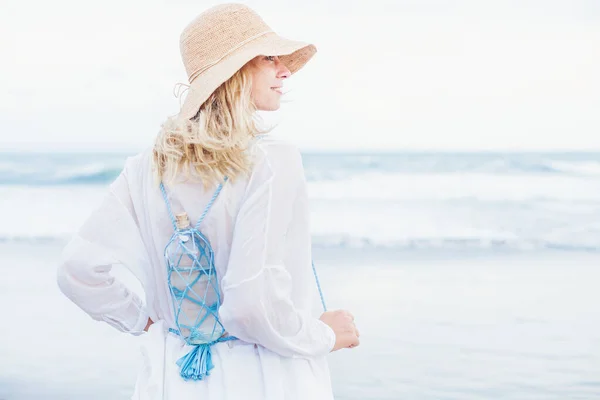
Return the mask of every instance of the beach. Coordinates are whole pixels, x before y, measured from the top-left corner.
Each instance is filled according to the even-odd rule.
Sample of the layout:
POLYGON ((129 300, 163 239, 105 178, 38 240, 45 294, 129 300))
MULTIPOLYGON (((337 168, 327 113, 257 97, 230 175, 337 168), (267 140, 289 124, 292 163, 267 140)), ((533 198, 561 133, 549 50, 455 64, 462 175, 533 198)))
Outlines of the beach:
MULTIPOLYGON (((457 255, 442 257, 414 252, 387 254, 386 261, 364 252, 316 250, 315 256, 322 260, 319 270, 328 309, 345 308, 354 312, 361 335, 361 344, 357 349, 340 351, 329 355, 335 396, 339 400, 380 399, 597 399, 600 383, 600 324, 596 286, 600 278, 600 256, 595 254, 547 254, 457 255)), ((1 244, 0 248, 2 276, 7 277, 0 284, 0 311, 5 322, 0 347, 1 362, 0 399, 127 399, 131 396, 139 362, 139 343, 145 338, 122 334, 105 324, 93 321, 65 298, 54 284, 55 270, 61 248, 51 244, 39 244, 33 252, 30 245, 1 244)), ((127 281, 127 274, 121 270, 118 275, 127 281)))

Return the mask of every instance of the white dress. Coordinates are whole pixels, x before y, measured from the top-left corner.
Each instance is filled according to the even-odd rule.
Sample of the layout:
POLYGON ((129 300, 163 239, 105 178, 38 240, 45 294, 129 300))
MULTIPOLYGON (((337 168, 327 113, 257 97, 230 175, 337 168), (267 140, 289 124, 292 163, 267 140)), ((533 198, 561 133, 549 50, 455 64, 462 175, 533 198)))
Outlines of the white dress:
MULTIPOLYGON (((250 146, 250 150, 254 164, 251 174, 226 183, 199 229, 208 237, 215 253, 215 264, 222 296, 219 317, 227 332, 241 340, 217 343, 211 347, 214 369, 203 381, 184 381, 175 362, 191 350, 179 337, 167 330, 175 327, 173 308, 166 277, 167 271, 163 254, 173 229, 161 192, 153 177, 151 164, 152 150, 148 150, 128 159, 121 174, 112 184, 100 207, 94 211, 66 247, 58 271, 58 283, 62 292, 94 319, 104 321, 123 332, 140 335, 143 364, 138 376, 132 399, 286 400, 291 399, 333 399, 327 357, 335 342, 335 333, 319 319, 322 309, 311 265, 311 245, 307 188, 300 153, 296 147, 282 140, 267 136, 250 146), (114 264, 124 264, 140 281, 146 293, 144 301, 110 273, 114 264), (149 316, 154 322, 147 333, 143 332, 149 316)), ((194 225, 217 187, 205 190, 198 182, 166 186, 174 213, 186 211, 194 225)))

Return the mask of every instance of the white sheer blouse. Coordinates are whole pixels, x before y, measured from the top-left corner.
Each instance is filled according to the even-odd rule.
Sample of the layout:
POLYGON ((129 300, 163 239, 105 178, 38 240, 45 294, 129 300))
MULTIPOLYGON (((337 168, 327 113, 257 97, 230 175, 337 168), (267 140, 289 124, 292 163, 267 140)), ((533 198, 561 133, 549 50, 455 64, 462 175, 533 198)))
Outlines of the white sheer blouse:
MULTIPOLYGON (((322 311, 311 263, 311 244, 307 188, 300 152, 291 144, 267 135, 249 148, 254 165, 250 174, 226 183, 200 228, 213 246, 222 299, 219 316, 227 332, 244 342, 259 345, 280 357, 288 358, 315 359, 327 355, 335 344, 335 333, 318 318, 322 311)), ((148 150, 128 159, 122 172, 111 185, 102 203, 85 222, 66 247, 58 271, 58 284, 63 293, 94 319, 104 321, 121 331, 137 335, 142 334, 148 318, 163 325, 162 329, 175 328, 173 309, 166 278, 166 267, 163 256, 165 246, 173 230, 161 192, 153 177, 151 163, 152 150, 148 150), (110 273, 114 264, 123 264, 140 280, 145 292, 144 301, 110 273)), ((166 187, 174 213, 186 211, 194 225, 216 188, 204 189, 201 184, 189 182, 166 187)))

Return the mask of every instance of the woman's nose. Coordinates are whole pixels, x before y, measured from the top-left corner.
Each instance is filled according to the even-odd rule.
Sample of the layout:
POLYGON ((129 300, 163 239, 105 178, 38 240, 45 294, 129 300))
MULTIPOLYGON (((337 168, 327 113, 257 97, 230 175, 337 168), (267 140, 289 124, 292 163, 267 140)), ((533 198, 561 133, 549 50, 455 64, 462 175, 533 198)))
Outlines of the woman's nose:
POLYGON ((278 63, 277 66, 278 70, 277 77, 281 79, 283 79, 287 78, 291 76, 291 72, 290 71, 285 65, 285 64, 278 59, 277 62, 278 63))

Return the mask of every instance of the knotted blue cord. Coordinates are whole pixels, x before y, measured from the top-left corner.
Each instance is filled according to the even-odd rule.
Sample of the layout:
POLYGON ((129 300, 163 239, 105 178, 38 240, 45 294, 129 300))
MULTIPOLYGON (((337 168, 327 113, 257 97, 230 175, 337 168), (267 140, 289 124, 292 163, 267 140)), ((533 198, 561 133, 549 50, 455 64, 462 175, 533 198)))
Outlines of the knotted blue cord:
POLYGON ((225 330, 218 317, 218 309, 221 302, 219 289, 214 261, 214 254, 208 239, 199 231, 199 227, 222 189, 223 184, 219 184, 215 192, 194 227, 178 228, 176 219, 173 214, 164 185, 160 183, 160 188, 175 231, 165 249, 165 259, 168 270, 168 286, 171 294, 176 325, 178 329, 169 328, 169 331, 178 335, 189 345, 193 346, 192 350, 178 360, 177 364, 180 368, 180 376, 186 380, 200 380, 209 375, 214 366, 212 360, 211 347, 214 343, 238 339, 232 336, 224 336, 225 330), (187 312, 195 312, 194 308, 200 308, 193 322, 182 308, 186 300, 187 312), (214 321, 211 330, 201 330, 202 326, 210 318, 214 321), (196 292, 198 285, 204 293, 196 292), (211 299, 207 301, 209 293, 214 294, 211 299), (179 285, 174 283, 173 279, 178 280, 179 285))
POLYGON ((160 188, 164 199, 166 204, 167 210, 173 226, 174 230, 177 230, 176 220, 172 211, 165 188, 162 182, 160 184, 160 188))
POLYGON ((221 191, 224 183, 226 183, 228 179, 228 177, 226 176, 223 183, 218 185, 218 186, 216 190, 201 216, 200 216, 198 221, 196 225, 195 226, 196 229, 199 229, 200 224, 202 223, 206 215, 221 191))
POLYGON ((319 280, 317 274, 316 269, 314 263, 314 261, 312 261, 312 267, 315 278, 319 293, 322 305, 324 312, 328 311, 327 310, 324 298, 319 280))

